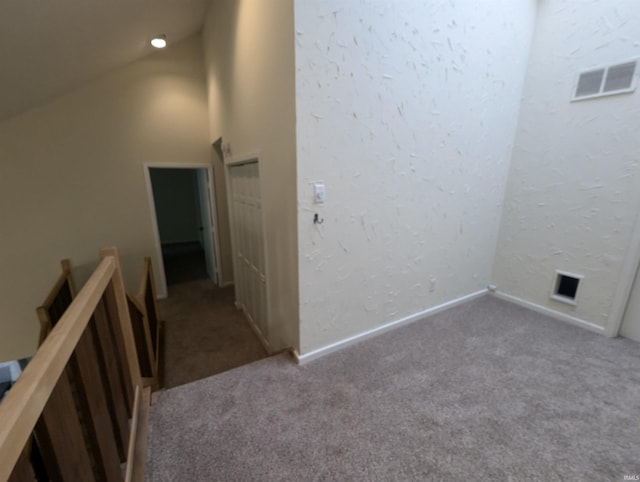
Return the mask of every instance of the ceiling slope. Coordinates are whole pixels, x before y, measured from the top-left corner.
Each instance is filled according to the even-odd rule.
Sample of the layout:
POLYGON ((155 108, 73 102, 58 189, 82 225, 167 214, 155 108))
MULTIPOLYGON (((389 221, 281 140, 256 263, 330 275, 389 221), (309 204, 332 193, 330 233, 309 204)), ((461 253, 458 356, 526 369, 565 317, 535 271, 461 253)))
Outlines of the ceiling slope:
POLYGON ((165 33, 171 43, 200 32, 209 0, 7 0, 0 2, 0 121, 43 103, 50 99, 120 66, 154 52, 148 41, 156 34, 165 33))

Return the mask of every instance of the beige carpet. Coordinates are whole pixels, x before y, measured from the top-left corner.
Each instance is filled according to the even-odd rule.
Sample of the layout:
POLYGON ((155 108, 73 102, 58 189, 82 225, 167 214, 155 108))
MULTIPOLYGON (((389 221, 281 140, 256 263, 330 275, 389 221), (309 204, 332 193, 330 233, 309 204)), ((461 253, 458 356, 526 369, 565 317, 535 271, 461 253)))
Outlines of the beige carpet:
POLYGON ((235 308, 233 287, 217 288, 211 280, 200 280, 169 286, 169 297, 159 302, 160 315, 164 325, 164 388, 170 388, 213 375, 258 360, 268 355, 241 312, 235 308))
POLYGON ((146 481, 506 481, 619 481, 640 473, 640 345, 625 339, 609 339, 488 296, 369 340, 300 367, 283 355, 273 357, 200 381, 160 393, 151 409, 146 472, 146 481))

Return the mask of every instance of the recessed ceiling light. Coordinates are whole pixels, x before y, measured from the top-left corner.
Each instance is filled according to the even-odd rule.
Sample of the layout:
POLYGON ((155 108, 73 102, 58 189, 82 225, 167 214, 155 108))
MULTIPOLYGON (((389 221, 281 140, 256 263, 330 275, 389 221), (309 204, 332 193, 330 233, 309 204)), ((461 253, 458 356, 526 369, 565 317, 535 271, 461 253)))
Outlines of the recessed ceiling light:
POLYGON ((167 44, 166 35, 162 34, 158 35, 151 40, 151 45, 156 48, 160 49, 165 48, 167 44))

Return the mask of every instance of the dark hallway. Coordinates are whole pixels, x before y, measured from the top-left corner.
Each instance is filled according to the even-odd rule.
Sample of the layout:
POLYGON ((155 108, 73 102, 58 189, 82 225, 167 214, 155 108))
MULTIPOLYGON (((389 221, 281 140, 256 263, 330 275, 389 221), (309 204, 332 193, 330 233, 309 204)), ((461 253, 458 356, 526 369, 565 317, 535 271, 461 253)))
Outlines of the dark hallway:
POLYGON ((188 242, 186 243, 180 243, 164 244, 162 247, 162 253, 166 279, 168 287, 178 284, 192 281, 208 279, 209 277, 206 268, 205 252, 200 243, 196 242, 188 242))

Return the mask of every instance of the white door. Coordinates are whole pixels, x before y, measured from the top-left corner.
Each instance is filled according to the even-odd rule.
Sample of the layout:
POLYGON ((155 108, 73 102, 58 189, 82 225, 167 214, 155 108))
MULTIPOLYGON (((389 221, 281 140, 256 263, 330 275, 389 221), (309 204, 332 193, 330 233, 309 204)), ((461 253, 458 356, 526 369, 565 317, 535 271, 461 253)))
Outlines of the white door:
POLYGON ((206 267, 208 275, 216 284, 218 283, 217 274, 216 259, 214 251, 214 240, 215 236, 214 229, 214 223, 211 208, 211 198, 209 174, 208 169, 197 169, 197 182, 201 221, 200 220, 202 239, 202 243, 205 256, 206 267))
POLYGON ((640 281, 639 279, 640 269, 636 275, 636 278, 628 301, 627 306, 620 330, 620 335, 631 339, 640 342, 640 281))
POLYGON ((266 285, 263 238, 262 213, 258 162, 253 162, 229 167, 230 201, 230 212, 232 224, 234 249, 234 274, 236 290, 236 301, 239 307, 245 311, 250 319, 266 340, 268 340, 268 333, 266 285))

